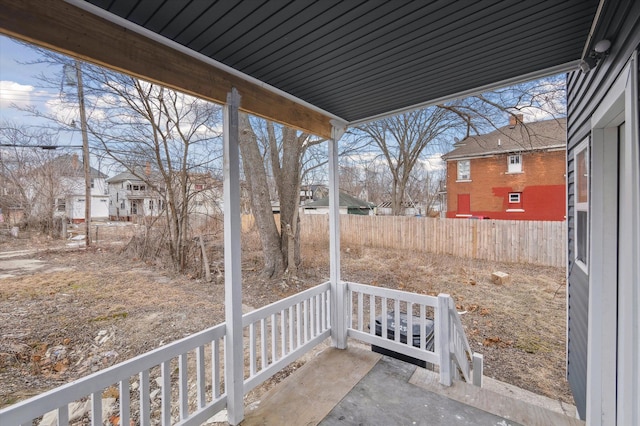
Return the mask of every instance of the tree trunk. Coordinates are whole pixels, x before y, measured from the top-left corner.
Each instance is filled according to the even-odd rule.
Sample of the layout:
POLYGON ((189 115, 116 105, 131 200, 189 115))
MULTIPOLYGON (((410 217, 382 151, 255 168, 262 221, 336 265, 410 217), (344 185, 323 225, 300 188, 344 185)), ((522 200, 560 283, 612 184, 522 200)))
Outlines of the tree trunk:
POLYGON ((240 132, 239 145, 242 156, 243 169, 250 188, 252 209, 257 227, 259 232, 263 250, 264 266, 263 274, 269 278, 279 276, 284 272, 285 264, 281 250, 280 235, 276 226, 271 204, 264 162, 257 143, 257 139, 246 114, 240 114, 239 123, 240 132))

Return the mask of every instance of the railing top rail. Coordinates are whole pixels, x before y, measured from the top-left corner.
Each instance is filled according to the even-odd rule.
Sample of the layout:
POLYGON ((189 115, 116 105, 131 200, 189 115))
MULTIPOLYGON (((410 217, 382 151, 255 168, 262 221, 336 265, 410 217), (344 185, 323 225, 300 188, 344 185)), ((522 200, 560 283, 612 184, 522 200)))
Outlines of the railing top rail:
POLYGON ((385 288, 351 282, 346 282, 348 289, 351 291, 361 292, 367 294, 372 294, 378 296, 396 299, 407 302, 417 303, 436 308, 438 301, 437 297, 407 292, 399 290, 385 288))
POLYGON ((151 368, 167 360, 178 356, 198 347, 224 337, 227 325, 223 323, 215 326, 120 363, 77 380, 0 410, 0 418, 3 424, 18 424, 63 406, 71 402, 85 397, 98 389, 103 389, 140 372, 151 368))
POLYGON ((279 312, 314 296, 322 293, 326 291, 330 288, 330 282, 326 282, 321 284, 268 305, 243 315, 243 327, 250 325, 252 323, 267 317, 268 316, 279 312))

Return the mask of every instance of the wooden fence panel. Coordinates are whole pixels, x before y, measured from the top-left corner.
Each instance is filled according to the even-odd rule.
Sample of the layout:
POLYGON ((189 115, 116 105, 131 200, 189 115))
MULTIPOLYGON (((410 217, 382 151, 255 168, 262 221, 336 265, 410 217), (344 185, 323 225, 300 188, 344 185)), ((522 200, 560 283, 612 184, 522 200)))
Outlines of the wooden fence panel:
MULTIPOLYGON (((400 248, 421 252, 440 253, 463 257, 498 261, 528 263, 559 267, 564 267, 566 263, 566 222, 448 219, 413 217, 341 215, 341 245, 386 248, 400 248)), ((304 240, 328 238, 328 215, 301 215, 301 238, 304 245, 304 240)), ((243 219, 243 229, 252 223, 252 219, 243 219)))

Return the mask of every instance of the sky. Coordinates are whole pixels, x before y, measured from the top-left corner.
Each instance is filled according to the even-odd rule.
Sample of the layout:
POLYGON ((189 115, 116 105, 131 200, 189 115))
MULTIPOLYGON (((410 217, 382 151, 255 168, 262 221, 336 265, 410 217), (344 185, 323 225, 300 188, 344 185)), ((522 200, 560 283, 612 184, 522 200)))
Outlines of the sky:
POLYGON ((20 123, 29 124, 33 118, 11 107, 11 103, 22 106, 33 104, 41 108, 47 108, 47 101, 55 100, 58 94, 37 89, 38 81, 35 76, 41 73, 50 73, 58 71, 46 66, 33 64, 29 65, 23 63, 36 60, 39 56, 32 50, 6 36, 0 35, 0 120, 13 120, 20 123))

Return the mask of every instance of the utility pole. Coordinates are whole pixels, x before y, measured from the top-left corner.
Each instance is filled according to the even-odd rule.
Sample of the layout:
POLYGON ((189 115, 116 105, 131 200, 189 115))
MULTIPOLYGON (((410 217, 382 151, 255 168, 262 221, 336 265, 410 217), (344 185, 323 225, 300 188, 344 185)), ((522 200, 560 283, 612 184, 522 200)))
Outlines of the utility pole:
POLYGON ((91 210, 91 187, 90 164, 88 141, 87 123, 86 116, 84 99, 83 84, 80 61, 75 60, 76 79, 79 104, 81 127, 82 139, 83 143, 82 148, 82 153, 85 184, 85 244, 87 248, 90 246, 91 239, 90 234, 91 210))

